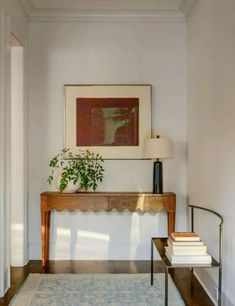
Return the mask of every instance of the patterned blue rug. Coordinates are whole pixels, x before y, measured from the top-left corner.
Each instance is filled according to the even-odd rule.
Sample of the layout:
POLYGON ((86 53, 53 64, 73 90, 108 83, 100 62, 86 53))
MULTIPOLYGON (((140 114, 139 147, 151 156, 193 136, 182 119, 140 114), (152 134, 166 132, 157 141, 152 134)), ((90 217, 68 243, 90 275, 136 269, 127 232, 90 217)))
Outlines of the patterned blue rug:
MULTIPOLYGON (((150 274, 30 274, 22 287, 13 299, 10 305, 13 306, 108 306, 164 306, 164 285, 165 275, 159 273, 154 275, 154 286, 150 286, 150 274)), ((172 280, 169 275, 169 306, 182 306, 184 304, 172 280)))

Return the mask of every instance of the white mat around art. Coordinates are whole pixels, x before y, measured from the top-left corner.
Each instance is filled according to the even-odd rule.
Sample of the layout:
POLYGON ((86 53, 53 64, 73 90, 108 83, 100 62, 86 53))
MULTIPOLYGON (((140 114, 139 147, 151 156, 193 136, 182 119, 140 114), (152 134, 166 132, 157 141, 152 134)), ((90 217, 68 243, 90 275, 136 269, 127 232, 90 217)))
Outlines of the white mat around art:
MULTIPOLYGON (((164 306, 164 288, 165 276, 161 272, 154 275, 154 286, 150 286, 150 274, 30 274, 26 280, 22 287, 13 299, 10 305, 13 306, 109 306, 164 306)), ((169 306, 180 306, 185 305, 176 288, 172 280, 169 275, 169 306)))

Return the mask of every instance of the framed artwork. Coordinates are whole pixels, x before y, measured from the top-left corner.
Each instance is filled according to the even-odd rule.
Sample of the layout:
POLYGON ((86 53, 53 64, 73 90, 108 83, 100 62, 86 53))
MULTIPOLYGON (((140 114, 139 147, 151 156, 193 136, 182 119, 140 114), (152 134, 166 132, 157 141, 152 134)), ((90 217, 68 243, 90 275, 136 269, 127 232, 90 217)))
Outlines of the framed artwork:
POLYGON ((101 154, 104 159, 137 159, 143 157, 143 145, 145 138, 151 137, 151 85, 65 85, 65 147, 70 148, 75 153, 82 149, 89 149, 94 152, 101 154))

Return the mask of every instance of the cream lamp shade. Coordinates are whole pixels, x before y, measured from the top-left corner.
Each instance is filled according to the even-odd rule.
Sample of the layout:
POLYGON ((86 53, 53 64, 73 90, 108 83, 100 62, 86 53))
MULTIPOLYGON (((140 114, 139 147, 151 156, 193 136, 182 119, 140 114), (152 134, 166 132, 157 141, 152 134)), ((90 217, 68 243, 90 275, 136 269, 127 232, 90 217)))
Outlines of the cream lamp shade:
POLYGON ((145 140, 144 149, 144 157, 154 159, 158 159, 163 158, 161 159, 172 158, 173 156, 173 146, 171 140, 167 138, 159 138, 159 136, 155 137, 157 138, 153 138, 147 139, 145 140))

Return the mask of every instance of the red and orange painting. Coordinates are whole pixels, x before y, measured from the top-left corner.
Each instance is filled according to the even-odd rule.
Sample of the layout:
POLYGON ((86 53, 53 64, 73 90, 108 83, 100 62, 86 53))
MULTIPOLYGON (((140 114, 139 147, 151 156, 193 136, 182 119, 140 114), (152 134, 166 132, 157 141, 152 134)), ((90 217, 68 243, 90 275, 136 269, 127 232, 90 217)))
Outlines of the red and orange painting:
POLYGON ((76 145, 80 147, 85 146, 139 146, 139 98, 134 97, 112 98, 98 98, 90 97, 82 98, 78 97, 76 100, 76 145))

